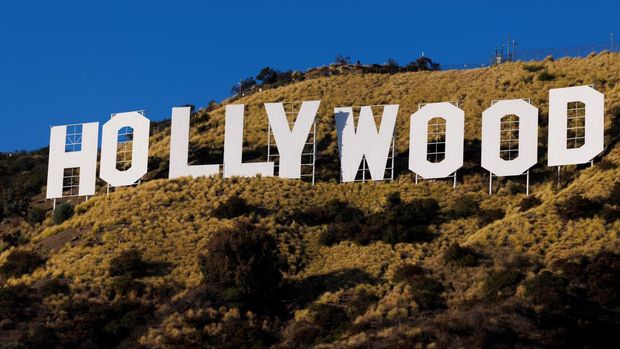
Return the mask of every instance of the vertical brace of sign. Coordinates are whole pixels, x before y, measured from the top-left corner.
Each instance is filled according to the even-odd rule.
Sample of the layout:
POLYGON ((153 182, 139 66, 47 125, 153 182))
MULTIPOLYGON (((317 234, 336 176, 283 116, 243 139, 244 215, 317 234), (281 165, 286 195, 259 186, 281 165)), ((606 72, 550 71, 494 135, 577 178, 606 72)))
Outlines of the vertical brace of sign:
POLYGON ((431 103, 423 105, 418 111, 411 115, 410 120, 410 138, 409 161, 409 170, 415 173, 425 179, 436 179, 456 176, 456 172, 463 164, 464 138, 464 111, 453 104, 448 102, 442 102, 440 103, 431 103), (445 147, 443 160, 436 162, 429 161, 428 143, 428 129, 429 121, 435 118, 441 118, 445 120, 445 147))
POLYGON ((171 127, 170 150, 169 180, 185 176, 197 177, 206 176, 212 176, 218 174, 220 170, 220 165, 213 164, 205 165, 188 165, 190 127, 191 107, 175 107, 172 111, 171 127))
POLYGON ((309 178, 314 185, 316 154, 316 116, 321 101, 305 101, 303 102, 273 103, 266 103, 265 107, 268 117, 268 161, 272 161, 279 177, 284 178, 309 178), (275 149, 272 151, 272 134, 275 142, 275 149))
POLYGON ((46 198, 54 200, 69 196, 87 196, 95 194, 98 134, 99 123, 95 122, 73 125, 55 126, 50 128, 50 141, 46 198), (68 128, 81 129, 80 131, 67 132, 68 128))
POLYGON ((150 129, 150 120, 138 111, 113 114, 110 120, 103 125, 102 132, 102 139, 100 165, 100 178, 107 182, 109 187, 118 187, 134 185, 148 172, 148 156, 150 129), (118 169, 118 157, 119 146, 127 146, 131 144, 131 167, 124 169, 118 169), (133 129, 131 143, 125 139, 119 139, 119 132, 128 127, 133 129))
POLYGON ((380 125, 378 130, 371 106, 365 106, 359 107, 359 116, 356 121, 354 107, 342 107, 334 109, 337 131, 339 152, 341 165, 341 182, 366 181, 366 171, 368 171, 372 180, 377 181, 393 179, 394 163, 394 152, 395 138, 394 131, 399 105, 382 105, 382 112, 380 125), (358 176, 360 165, 362 169, 361 180, 358 176), (386 171, 390 171, 390 175, 386 177, 386 171), (390 162, 392 167, 387 167, 390 162))
MULTIPOLYGON (((446 149, 446 120, 441 117, 434 117, 436 118, 429 119, 427 125, 427 153, 426 157, 429 162, 436 163, 443 161, 445 159, 446 149)), ((449 177, 451 177, 453 182, 453 188, 456 188, 457 182, 458 170, 455 170, 449 177)), ((418 103, 418 110, 419 110, 429 103, 418 103)), ((419 175, 415 172, 415 184, 417 185, 419 181, 419 175)), ((448 102, 459 108, 459 103, 457 100, 452 102, 448 102)))
POLYGON ((270 162, 265 162, 243 163, 242 159, 243 143, 244 113, 245 106, 242 104, 237 105, 226 105, 224 145, 224 178, 229 178, 234 176, 245 177, 253 177, 259 175, 270 177, 274 175, 274 163, 270 162))
POLYGON ((538 109, 530 104, 528 99, 514 99, 508 100, 492 101, 492 105, 482 113, 482 133, 481 166, 489 171, 489 194, 492 194, 493 177, 526 176, 526 195, 529 195, 529 169, 537 163, 538 132, 538 109), (507 140, 501 137, 507 135, 507 140), (517 148, 513 148, 516 143, 517 148))

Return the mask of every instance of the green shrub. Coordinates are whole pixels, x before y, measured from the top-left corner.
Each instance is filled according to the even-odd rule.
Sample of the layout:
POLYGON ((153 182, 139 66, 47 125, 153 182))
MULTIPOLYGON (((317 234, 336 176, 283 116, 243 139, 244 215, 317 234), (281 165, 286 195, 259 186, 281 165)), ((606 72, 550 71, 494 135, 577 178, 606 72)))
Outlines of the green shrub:
POLYGON ((139 278, 147 275, 148 264, 143 259, 139 250, 131 249, 122 252, 118 256, 113 258, 110 262, 109 271, 111 276, 127 276, 131 278, 139 278))
POLYGON ((328 304, 315 303, 308 308, 312 315, 312 321, 321 328, 333 331, 338 329, 347 324, 349 320, 347 315, 343 308, 339 306, 328 304))
POLYGON ((514 294, 515 288, 525 275, 514 268, 507 269, 496 271, 492 271, 485 281, 483 288, 483 296, 488 300, 495 300, 505 296, 514 294))
POLYGON ((350 222, 362 218, 364 215, 362 211, 356 208, 351 206, 347 203, 339 200, 331 200, 322 206, 313 206, 303 211, 297 212, 293 214, 293 220, 294 220, 300 223, 312 226, 333 223, 337 224, 350 222))
POLYGON ((414 300, 418 303, 419 307, 424 310, 441 308, 445 306, 441 294, 445 288, 442 283, 428 275, 428 271, 417 265, 407 264, 398 268, 394 273, 393 280, 396 283, 404 282, 411 286, 414 300))
POLYGON ((538 80, 541 81, 550 81, 555 80, 556 76, 554 74, 547 72, 549 71, 543 70, 545 71, 540 72, 538 76, 538 80))
POLYGON ((282 279, 282 270, 285 269, 285 265, 280 257, 277 243, 275 239, 263 230, 253 225, 245 223, 237 223, 233 229, 220 231, 212 236, 206 246, 206 253, 199 258, 199 265, 206 285, 214 289, 220 297, 227 301, 258 301, 270 298, 279 287, 282 279))
POLYGON ((54 224, 61 224, 72 216, 74 211, 73 206, 69 203, 63 203, 59 205, 58 205, 53 212, 53 220, 54 224))
POLYGON ((470 247, 466 247, 461 246, 457 243, 452 243, 444 253, 443 257, 445 262, 454 264, 463 267, 471 267, 479 265, 480 261, 480 255, 470 247))
POLYGON ((467 218, 473 215, 477 215, 480 211, 479 203, 475 196, 471 194, 465 194, 458 199, 447 212, 447 216, 451 219, 467 218))
POLYGON ((527 64, 523 66, 523 69, 528 72, 538 72, 544 69, 545 68, 544 65, 528 64, 527 64))
POLYGON ((364 217, 360 212, 347 211, 343 216, 335 216, 335 222, 329 225, 327 230, 322 233, 319 240, 322 245, 330 245, 345 240, 350 240, 360 245, 366 245, 374 241, 383 241, 390 244, 405 242, 411 243, 430 240, 432 237, 427 226, 438 219, 439 206, 436 200, 428 198, 415 199, 411 202, 403 202, 398 193, 388 195, 386 204, 381 212, 364 217))
POLYGON ((212 212, 213 216, 219 219, 230 219, 241 216, 247 214, 251 212, 251 207, 247 204, 246 200, 237 196, 232 196, 225 201, 219 204, 212 212))
POLYGON ((19 250, 15 249, 9 254, 5 263, 0 268, 0 275, 7 277, 19 277, 25 274, 32 273, 36 269, 45 263, 45 259, 35 252, 19 250))
POLYGON ((588 218, 592 217, 601 212, 603 205, 599 202, 591 200, 580 195, 574 195, 565 200, 556 204, 556 209, 561 218, 565 220, 588 218))
POLYGON ((562 303, 566 295, 566 291, 565 291, 567 284, 565 280, 555 276, 552 272, 545 270, 532 278, 524 282, 525 292, 525 296, 529 298, 534 304, 552 307, 562 303))
POLYGON ((5 319, 9 319, 18 321, 22 321, 32 316, 33 314, 31 307, 34 302, 33 296, 35 296, 31 289, 27 286, 20 284, 20 285, 0 287, 0 320, 5 319))
POLYGON ((505 214, 504 210, 500 208, 492 208, 488 209, 485 209, 480 211, 479 215, 481 224, 486 225, 491 223, 497 220, 504 218, 505 214))
POLYGON ((28 223, 34 226, 34 225, 42 223, 45 218, 46 211, 43 209, 35 207, 33 207, 29 210, 27 219, 28 223))
POLYGON ((351 320, 359 316, 365 313, 368 308, 379 300, 379 297, 364 288, 359 289, 356 288, 350 301, 347 305, 347 312, 351 320))
POLYGON ((520 201, 519 207, 520 212, 524 212, 532 208, 539 206, 542 202, 540 199, 535 196, 528 196, 524 198, 520 201))

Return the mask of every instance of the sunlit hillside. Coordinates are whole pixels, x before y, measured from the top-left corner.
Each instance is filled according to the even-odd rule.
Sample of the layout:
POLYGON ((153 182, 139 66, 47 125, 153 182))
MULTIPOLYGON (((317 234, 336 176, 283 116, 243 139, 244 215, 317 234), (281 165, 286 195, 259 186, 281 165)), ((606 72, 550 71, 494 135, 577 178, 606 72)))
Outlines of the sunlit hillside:
MULTIPOLYGON (((170 348, 174 347, 381 348, 602 347, 620 331, 620 143, 620 54, 603 53, 585 58, 510 63, 472 70, 381 74, 355 74, 311 79, 238 98, 233 102, 246 104, 246 151, 254 158, 265 157, 267 121, 262 102, 320 100, 318 183, 274 178, 233 179, 209 178, 166 180, 170 129, 165 127, 151 136, 151 157, 157 160, 146 179, 138 186, 101 194, 86 201, 72 201, 73 211, 63 217, 34 195, 32 205, 47 210, 39 220, 8 216, 3 220, 0 258, 0 348, 46 347, 46 343, 63 343, 63 347, 123 347, 170 348), (400 104, 397 126, 398 177, 393 182, 338 184, 334 106, 400 104), (539 163, 533 170, 529 197, 525 196, 524 177, 496 179, 493 196, 488 194, 488 174, 479 167, 480 114, 496 99, 527 98, 540 110, 539 163), (546 127, 549 88, 591 84, 606 96, 606 150, 592 165, 576 166, 557 171, 546 167, 546 127), (456 101, 466 114, 466 165, 454 189, 450 180, 416 182, 403 161, 408 149, 408 118, 422 102, 456 101), (259 264, 236 246, 253 246, 264 261, 269 239, 275 240, 274 253, 283 263, 259 264), (223 269, 239 263, 230 282, 212 275, 219 262, 223 269), (265 237, 265 241, 226 240, 237 230, 265 237), (221 248, 233 261, 209 260, 221 248), (265 286, 260 280, 277 279, 277 284, 265 286)), ((193 117, 191 144, 193 162, 219 161, 224 137, 224 104, 215 108, 198 110, 193 117)))

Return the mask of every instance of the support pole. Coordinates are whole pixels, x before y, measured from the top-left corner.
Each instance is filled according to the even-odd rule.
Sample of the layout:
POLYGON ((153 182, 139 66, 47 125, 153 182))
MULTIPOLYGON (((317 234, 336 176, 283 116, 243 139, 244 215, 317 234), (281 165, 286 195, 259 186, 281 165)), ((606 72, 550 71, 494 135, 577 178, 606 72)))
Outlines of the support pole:
POLYGON ((365 156, 362 160, 362 183, 365 183, 365 179, 366 165, 366 161, 365 156))
POLYGON ((526 173, 526 196, 529 197, 529 190, 530 176, 530 172, 529 169, 526 173))
POLYGON ((457 182, 457 171, 454 172, 453 188, 456 188, 457 182))
POLYGON ((392 140, 392 151, 391 168, 391 180, 394 180, 394 173, 395 155, 395 137, 393 137, 392 140))
POLYGON ((492 176, 493 176, 491 172, 489 172, 489 195, 493 194, 492 193, 492 176))
POLYGON ((313 124, 313 150, 312 169, 312 184, 314 187, 315 183, 315 174, 316 156, 316 142, 317 136, 316 131, 317 133, 316 126, 316 120, 313 124))

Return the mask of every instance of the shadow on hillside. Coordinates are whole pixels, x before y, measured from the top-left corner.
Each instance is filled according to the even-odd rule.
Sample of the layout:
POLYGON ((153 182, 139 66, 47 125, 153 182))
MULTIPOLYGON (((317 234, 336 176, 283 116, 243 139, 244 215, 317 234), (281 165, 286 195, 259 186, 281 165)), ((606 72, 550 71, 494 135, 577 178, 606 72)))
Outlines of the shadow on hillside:
POLYGON ((331 272, 326 274, 310 276, 300 280, 292 281, 286 288, 292 303, 302 307, 316 299, 325 292, 334 292, 343 289, 352 288, 359 284, 374 284, 378 281, 368 273, 358 268, 352 268, 331 272))
POLYGON ((143 277, 150 277, 165 276, 169 274, 174 268, 174 264, 170 262, 162 261, 148 261, 144 263, 143 277))

